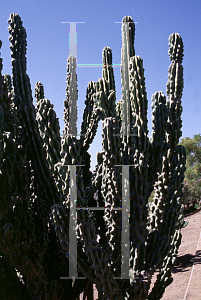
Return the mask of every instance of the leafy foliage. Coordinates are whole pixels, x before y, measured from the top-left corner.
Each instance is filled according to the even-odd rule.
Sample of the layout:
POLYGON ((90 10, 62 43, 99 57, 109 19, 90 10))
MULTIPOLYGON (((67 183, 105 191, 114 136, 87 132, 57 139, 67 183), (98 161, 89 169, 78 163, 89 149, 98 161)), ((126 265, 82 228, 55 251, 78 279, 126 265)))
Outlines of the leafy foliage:
POLYGON ((183 202, 185 205, 185 211, 187 212, 194 209, 196 204, 200 204, 201 198, 201 134, 197 134, 196 136, 195 134, 191 140, 189 137, 185 137, 187 138, 181 140, 180 145, 184 146, 186 150, 186 167, 184 183, 183 192, 183 202))

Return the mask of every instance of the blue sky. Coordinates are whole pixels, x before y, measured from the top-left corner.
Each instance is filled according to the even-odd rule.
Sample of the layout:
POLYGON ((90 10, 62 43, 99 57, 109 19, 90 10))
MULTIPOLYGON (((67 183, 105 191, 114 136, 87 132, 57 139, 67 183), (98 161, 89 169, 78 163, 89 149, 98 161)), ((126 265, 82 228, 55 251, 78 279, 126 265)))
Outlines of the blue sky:
MULTIPOLYGON (((151 95, 158 91, 163 91, 166 95, 166 83, 170 62, 168 54, 168 38, 171 33, 175 32, 181 35, 184 45, 184 58, 183 62, 184 72, 184 87, 182 101, 183 110, 182 117, 183 122, 182 133, 182 138, 189 137, 193 139, 193 135, 201 133, 201 94, 200 90, 201 82, 201 22, 200 18, 201 0, 132 0, 116 1, 104 0, 100 1, 92 0, 79 0, 69 1, 59 0, 55 1, 51 0, 30 0, 12 1, 2 1, 0 16, 0 37, 2 41, 1 56, 3 60, 3 69, 2 74, 11 73, 11 63, 9 35, 7 21, 11 13, 19 13, 27 33, 27 73, 30 77, 33 99, 34 97, 34 88, 37 81, 43 82, 45 92, 45 97, 51 101, 60 121, 61 134, 64 126, 63 115, 63 102, 65 98, 67 67, 67 58, 69 54, 69 25, 60 23, 64 21, 73 22, 85 22, 85 24, 77 24, 77 64, 102 64, 102 51, 105 46, 109 46, 112 50, 114 64, 121 64, 121 25, 113 22, 121 22, 124 16, 129 15, 136 21, 135 28, 135 54, 142 58, 145 71, 145 80, 148 102, 148 128, 150 137, 152 132, 151 123, 151 95)), ((91 80, 96 81, 102 77, 102 67, 77 67, 78 83, 78 119, 77 123, 78 133, 80 132, 84 109, 84 102, 86 98, 86 87, 91 80)), ((94 170, 96 162, 96 153, 102 150, 102 122, 100 120, 97 134, 89 150, 91 157, 91 170, 94 170)), ((120 67, 114 67, 117 102, 121 98, 121 86, 120 67)))

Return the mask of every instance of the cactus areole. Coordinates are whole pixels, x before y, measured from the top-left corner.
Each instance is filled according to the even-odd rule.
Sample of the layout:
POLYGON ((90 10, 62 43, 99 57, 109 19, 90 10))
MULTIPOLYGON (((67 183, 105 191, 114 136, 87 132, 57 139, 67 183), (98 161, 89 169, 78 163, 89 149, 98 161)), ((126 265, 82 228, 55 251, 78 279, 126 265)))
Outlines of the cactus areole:
MULTIPOLYGON (((12 13, 8 21, 9 25, 12 71, 12 75, 0 75, 0 246, 0 293, 3 299, 27 299, 56 300, 77 299, 88 283, 95 283, 101 300, 146 299, 161 299, 166 287, 172 283, 171 273, 181 241, 181 229, 184 225, 183 206, 181 202, 186 156, 184 147, 178 145, 182 126, 181 115, 182 111, 181 100, 183 88, 183 41, 178 33, 171 34, 169 38, 169 54, 171 62, 168 72, 166 95, 161 91, 155 93, 152 97, 152 136, 148 138, 147 117, 148 104, 142 58, 135 54, 134 46, 135 26, 133 19, 129 16, 123 17, 122 24, 121 77, 122 89, 122 98, 116 102, 115 82, 112 64, 112 50, 108 47, 103 48, 103 68, 102 77, 96 82, 89 82, 86 93, 85 107, 79 139, 77 133, 77 89, 76 58, 71 55, 67 61, 66 98, 64 102, 64 120, 65 124, 62 137, 60 137, 60 127, 53 105, 44 95, 44 88, 41 82, 36 82, 35 93, 36 103, 34 107, 29 76, 26 74, 27 64, 26 59, 27 35, 19 14, 12 13), (88 151, 95 136, 100 119, 102 122, 102 152, 97 153, 97 164, 93 173, 90 170, 90 155, 88 151), (154 287, 150 290, 151 279, 157 268, 159 272, 154 287), (154 189, 153 202, 149 202, 149 197, 154 189)), ((0 73, 2 70, 2 59, 0 59, 0 73)))

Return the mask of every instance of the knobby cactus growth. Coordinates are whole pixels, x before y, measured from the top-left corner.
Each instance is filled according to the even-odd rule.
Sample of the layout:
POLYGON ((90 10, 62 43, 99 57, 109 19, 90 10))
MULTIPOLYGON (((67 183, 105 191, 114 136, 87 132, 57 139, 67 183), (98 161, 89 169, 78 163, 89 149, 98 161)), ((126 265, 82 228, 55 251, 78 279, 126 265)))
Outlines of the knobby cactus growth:
MULTIPOLYGON (((34 107, 29 77, 26 73, 26 31, 19 16, 13 12, 8 20, 11 46, 12 68, 12 81, 9 75, 1 76, 0 93, 0 263, 0 293, 2 299, 39 299, 43 300, 77 299, 88 283, 95 283, 99 293, 99 299, 161 299, 165 289, 172 281, 171 273, 181 241, 181 228, 185 226, 181 201, 182 186, 185 168, 185 147, 177 145, 181 136, 181 101, 183 86, 183 43, 179 34, 173 33, 169 38, 169 54, 172 62, 168 70, 167 101, 163 92, 157 92, 152 97, 152 136, 148 139, 147 118, 148 105, 142 59, 135 55, 134 46, 135 25, 132 18, 128 16, 124 17, 122 23, 122 99, 116 103, 115 84, 112 65, 112 50, 106 46, 103 51, 103 77, 96 82, 92 81, 88 84, 80 139, 72 125, 76 120, 77 103, 71 100, 77 98, 77 82, 75 56, 68 57, 66 97, 64 104, 64 118, 65 124, 62 138, 60 138, 60 128, 58 119, 52 105, 48 99, 44 99, 44 87, 39 81, 35 88, 36 106, 34 107), (69 251, 70 242, 69 238, 72 200, 70 203, 70 188, 71 165, 78 165, 76 171, 77 207, 99 207, 103 210, 77 210, 77 224, 76 228, 78 277, 86 277, 86 279, 59 279, 69 276, 69 261, 73 261, 69 251), (93 173, 90 172, 90 156, 88 150, 96 134, 98 123, 102 119, 103 131, 102 152, 97 154, 97 164, 93 173), (123 207, 122 165, 129 165, 129 182, 130 190, 125 190, 130 197, 130 217, 125 217, 121 211, 112 208, 123 207), (129 220, 128 227, 130 246, 130 258, 121 253, 122 224, 129 220), (122 260, 129 261, 129 280, 121 277, 122 260), (150 290, 151 278, 158 268, 159 272, 154 287, 150 290), (154 201, 150 204, 148 200, 154 189, 154 201)), ((2 71, 2 58, 0 65, 2 71)))

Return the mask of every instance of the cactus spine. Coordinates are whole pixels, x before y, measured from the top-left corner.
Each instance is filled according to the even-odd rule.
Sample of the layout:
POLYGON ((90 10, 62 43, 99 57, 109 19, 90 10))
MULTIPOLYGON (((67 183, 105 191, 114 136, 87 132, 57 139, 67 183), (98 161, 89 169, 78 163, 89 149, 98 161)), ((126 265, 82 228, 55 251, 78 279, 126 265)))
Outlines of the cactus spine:
MULTIPOLYGON (((77 83, 75 57, 69 56, 67 64, 67 76, 66 99, 64 103, 64 116, 65 126, 61 140, 59 133, 59 123, 50 101, 44 98, 44 86, 39 82, 35 86, 36 108, 33 104, 29 77, 26 73, 26 31, 18 14, 10 14, 9 27, 12 55, 12 85, 9 76, 1 76, 0 105, 0 182, 1 186, 0 219, 0 250, 2 254, 0 263, 4 270, 8 270, 16 288, 15 299, 77 299, 88 282, 95 283, 99 293, 99 299, 161 299, 165 289, 171 282, 171 273, 181 240, 181 229, 184 223, 181 201, 182 186, 185 168, 185 149, 181 146, 177 146, 181 132, 181 98, 183 86, 183 69, 181 65, 183 54, 183 45, 181 37, 177 34, 172 34, 169 39, 169 54, 172 61, 168 71, 167 100, 163 92, 157 92, 152 97, 152 136, 148 139, 147 118, 148 105, 142 57, 135 56, 134 43, 135 26, 132 17, 126 16, 122 21, 122 99, 116 103, 115 86, 112 64, 112 50, 108 47, 103 48, 103 66, 102 79, 88 83, 80 139, 77 139, 77 130, 75 125, 77 120, 77 83), (74 286, 71 279, 61 280, 60 277, 69 275, 69 262, 74 263, 69 247, 70 220, 75 217, 71 213, 72 200, 70 203, 71 188, 69 180, 73 175, 72 165, 77 165, 77 177, 73 187, 77 189, 77 207, 101 207, 101 211, 78 210, 76 226, 78 276, 88 278, 84 280, 75 279, 74 286), (90 173, 90 157, 88 150, 95 136, 100 119, 103 126, 103 149, 97 156, 97 164, 94 172, 90 173), (130 215, 115 209, 123 206, 123 193, 122 170, 120 165, 129 166, 129 177, 130 190, 125 191, 130 197, 130 215), (122 222, 126 223, 130 243, 126 246, 131 257, 121 257, 122 222), (129 262, 128 268, 130 279, 116 278, 121 276, 121 264, 123 260, 129 262), (148 294, 152 276, 158 267, 160 272, 152 291, 148 294), (153 188, 155 192, 153 204, 149 204, 148 200, 153 188), (22 284, 13 268, 18 270, 24 280, 22 284)), ((0 275, 4 285, 1 289, 6 297, 11 296, 12 282, 6 290, 7 279, 0 275)))

